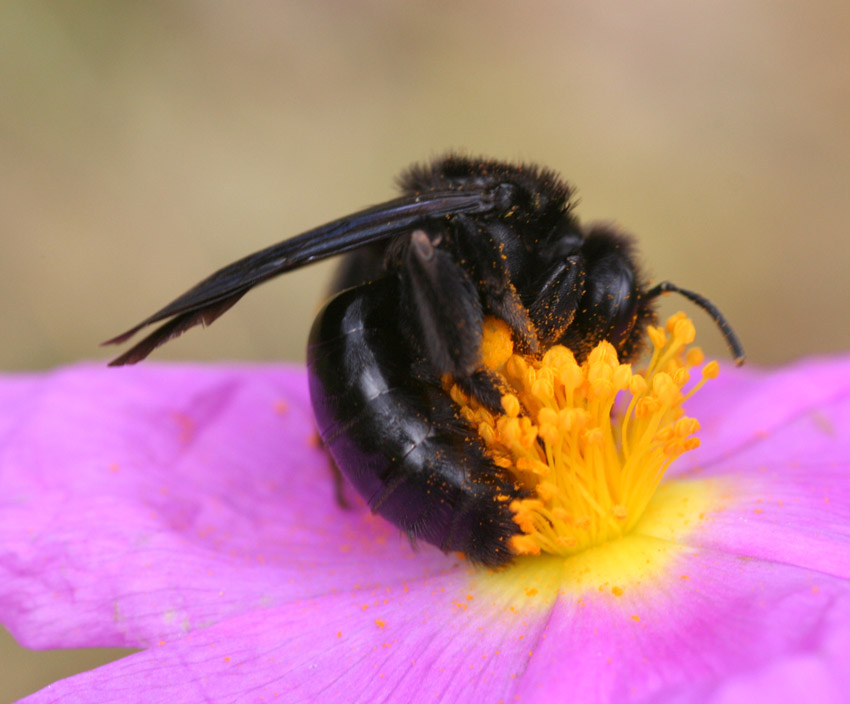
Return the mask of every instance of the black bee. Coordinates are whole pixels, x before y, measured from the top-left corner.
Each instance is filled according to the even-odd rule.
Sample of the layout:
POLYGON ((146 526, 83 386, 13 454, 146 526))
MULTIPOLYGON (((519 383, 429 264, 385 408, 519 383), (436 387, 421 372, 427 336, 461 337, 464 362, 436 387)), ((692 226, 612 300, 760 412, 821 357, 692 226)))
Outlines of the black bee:
POLYGON ((246 257, 214 273, 161 310, 106 344, 121 343, 152 322, 168 321, 110 364, 136 364, 163 343, 198 324, 210 324, 256 285, 282 273, 331 256, 349 252, 335 282, 336 295, 323 307, 312 328, 307 353, 311 396, 319 432, 335 462, 373 509, 412 537, 432 543, 444 551, 461 551, 473 562, 496 567, 513 559, 507 540, 518 531, 505 498, 521 495, 510 474, 492 463, 474 429, 461 420, 441 381, 446 375, 485 406, 499 410, 501 393, 498 382, 481 363, 480 347, 484 315, 496 316, 508 323, 519 351, 537 355, 556 343, 569 347, 580 361, 598 342, 608 339, 626 361, 640 354, 646 326, 656 321, 653 304, 662 292, 679 292, 706 310, 719 325, 738 363, 744 359, 742 347, 720 312, 703 297, 666 282, 650 288, 636 265, 632 239, 606 226, 583 228, 572 214, 571 190, 554 172, 533 166, 449 156, 429 165, 412 167, 400 178, 402 197, 339 219, 246 257))

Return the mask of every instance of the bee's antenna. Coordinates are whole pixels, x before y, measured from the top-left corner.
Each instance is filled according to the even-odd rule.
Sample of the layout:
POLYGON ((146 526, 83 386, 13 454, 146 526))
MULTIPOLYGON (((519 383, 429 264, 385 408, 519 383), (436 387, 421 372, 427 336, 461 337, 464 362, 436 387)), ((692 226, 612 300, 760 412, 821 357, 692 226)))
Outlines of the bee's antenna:
POLYGON ((690 300, 707 312, 719 328, 732 354, 736 366, 742 365, 746 357, 743 346, 727 320, 716 306, 703 296, 692 291, 681 288, 674 284, 665 281, 658 284, 646 293, 646 299, 655 298, 669 292, 677 292, 690 300))

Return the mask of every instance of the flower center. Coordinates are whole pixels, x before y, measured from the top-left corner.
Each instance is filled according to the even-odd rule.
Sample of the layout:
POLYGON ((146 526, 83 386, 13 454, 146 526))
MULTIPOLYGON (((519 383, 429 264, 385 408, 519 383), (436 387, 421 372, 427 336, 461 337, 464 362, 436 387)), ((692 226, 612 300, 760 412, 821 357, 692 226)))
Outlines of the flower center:
POLYGON ((613 345, 602 341, 580 365, 570 350, 562 346, 551 347, 540 360, 514 354, 510 331, 503 321, 487 318, 481 350, 485 364, 499 376, 510 391, 502 396, 503 415, 495 415, 453 386, 450 391, 463 417, 476 427, 495 463, 510 470, 527 497, 512 501, 510 507, 522 532, 511 539, 514 553, 569 555, 627 534, 639 520, 670 464, 683 453, 700 445, 693 435, 700 427, 697 421, 684 415, 681 404, 719 371, 716 361, 703 366, 700 380, 686 391, 690 378, 690 369, 703 363, 702 351, 690 346, 695 336, 694 324, 681 312, 668 319, 665 328, 650 326, 647 331, 654 352, 644 373, 633 373, 630 364, 620 364, 613 345))

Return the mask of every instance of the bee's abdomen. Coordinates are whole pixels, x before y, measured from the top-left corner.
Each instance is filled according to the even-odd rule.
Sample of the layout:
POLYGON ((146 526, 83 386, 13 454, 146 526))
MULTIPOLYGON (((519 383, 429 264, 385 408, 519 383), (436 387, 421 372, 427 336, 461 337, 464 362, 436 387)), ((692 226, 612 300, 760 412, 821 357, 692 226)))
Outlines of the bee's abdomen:
POLYGON ((507 540, 518 531, 507 504, 519 493, 510 478, 486 456, 476 432, 458 418, 452 401, 437 382, 413 371, 422 366, 398 329, 398 286, 393 276, 341 292, 322 309, 314 324, 307 350, 311 397, 319 431, 337 465, 376 512, 412 536, 430 542, 445 551, 463 551, 471 560, 490 565, 504 564, 511 559, 507 540))

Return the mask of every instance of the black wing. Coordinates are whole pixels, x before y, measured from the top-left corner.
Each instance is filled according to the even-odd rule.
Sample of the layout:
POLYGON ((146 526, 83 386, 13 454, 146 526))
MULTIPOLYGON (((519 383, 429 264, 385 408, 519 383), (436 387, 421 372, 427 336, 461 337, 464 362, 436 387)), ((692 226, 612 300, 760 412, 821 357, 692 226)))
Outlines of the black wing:
POLYGON ((198 324, 209 325, 232 306, 251 288, 278 275, 316 261, 346 252, 408 231, 423 220, 461 213, 486 213, 496 209, 492 192, 467 190, 433 192, 399 198, 339 219, 245 257, 217 271, 160 310, 125 332, 103 343, 105 345, 123 343, 144 327, 164 320, 168 321, 123 354, 110 362, 110 366, 133 364, 145 358, 156 348, 198 324))

